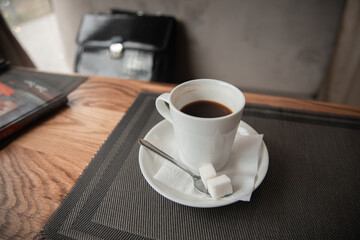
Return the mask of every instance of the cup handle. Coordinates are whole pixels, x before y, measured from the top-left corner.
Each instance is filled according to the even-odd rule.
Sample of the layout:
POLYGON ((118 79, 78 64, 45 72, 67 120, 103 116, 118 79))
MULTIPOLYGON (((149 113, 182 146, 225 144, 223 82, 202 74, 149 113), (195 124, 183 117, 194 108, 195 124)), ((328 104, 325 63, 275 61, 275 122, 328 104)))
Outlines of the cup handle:
POLYGON ((155 102, 156 108, 159 113, 168 121, 171 123, 172 123, 172 119, 170 113, 169 104, 169 100, 170 94, 168 93, 164 93, 157 97, 157 98, 155 102))

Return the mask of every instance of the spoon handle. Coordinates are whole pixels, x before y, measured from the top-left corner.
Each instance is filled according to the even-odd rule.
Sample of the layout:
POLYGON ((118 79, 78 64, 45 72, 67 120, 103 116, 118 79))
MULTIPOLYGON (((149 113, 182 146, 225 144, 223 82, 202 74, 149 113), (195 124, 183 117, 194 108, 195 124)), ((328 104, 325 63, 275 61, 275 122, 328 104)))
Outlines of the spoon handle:
POLYGON ((141 145, 158 154, 164 158, 168 160, 183 170, 189 174, 193 177, 199 177, 191 172, 191 171, 184 167, 179 164, 175 159, 158 148, 146 140, 144 139, 139 139, 138 141, 141 145))

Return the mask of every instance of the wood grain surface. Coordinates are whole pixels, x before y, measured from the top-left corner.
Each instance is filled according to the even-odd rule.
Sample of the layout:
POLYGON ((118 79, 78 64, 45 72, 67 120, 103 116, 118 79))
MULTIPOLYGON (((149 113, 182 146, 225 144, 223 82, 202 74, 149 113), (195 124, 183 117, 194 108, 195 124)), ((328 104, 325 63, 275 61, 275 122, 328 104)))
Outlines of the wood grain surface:
MULTIPOLYGON (((97 77, 90 77, 87 81, 69 95, 69 101, 68 106, 34 125, 9 145, 0 151, 0 239, 30 239, 39 231, 62 201, 99 148, 141 91, 168 92, 175 86, 170 84, 148 83, 139 81, 97 77)), ((246 94, 247 102, 320 112, 328 112, 360 116, 360 108, 319 102, 252 94, 246 94)))

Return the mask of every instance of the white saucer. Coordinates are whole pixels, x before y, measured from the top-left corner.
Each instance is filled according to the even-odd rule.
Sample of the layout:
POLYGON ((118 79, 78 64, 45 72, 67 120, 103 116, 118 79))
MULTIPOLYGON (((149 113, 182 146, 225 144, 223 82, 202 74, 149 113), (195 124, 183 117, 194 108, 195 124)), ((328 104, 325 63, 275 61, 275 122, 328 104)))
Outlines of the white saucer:
MULTIPOLYGON (((165 160, 156 154, 148 150, 141 146, 139 152, 139 161, 141 172, 148 183, 160 194, 170 200, 186 206, 205 208, 218 207, 230 204, 236 201, 232 198, 228 198, 226 197, 215 200, 210 197, 203 196, 200 194, 185 194, 162 183, 153 178, 156 174, 165 160)), ((171 156, 177 158, 176 144, 172 126, 167 120, 163 120, 153 127, 144 138, 171 156)), ((262 148, 257 175, 255 179, 254 190, 261 184, 268 170, 269 158, 267 149, 265 143, 262 141, 262 148)), ((237 134, 249 133, 249 135, 254 135, 258 134, 254 129, 243 121, 242 120, 237 134)))

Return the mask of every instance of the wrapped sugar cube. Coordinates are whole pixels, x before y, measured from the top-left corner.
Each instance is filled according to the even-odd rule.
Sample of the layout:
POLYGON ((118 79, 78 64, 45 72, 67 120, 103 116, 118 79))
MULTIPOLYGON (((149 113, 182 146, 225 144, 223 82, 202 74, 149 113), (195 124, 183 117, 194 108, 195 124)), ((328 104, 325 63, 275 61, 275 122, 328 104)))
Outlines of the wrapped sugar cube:
POLYGON ((221 175, 210 179, 207 181, 208 190, 211 196, 215 199, 217 199, 227 195, 233 193, 233 187, 232 189, 231 179, 225 175, 221 175))
POLYGON ((209 163, 199 168, 199 171, 201 179, 206 189, 208 188, 207 183, 208 179, 210 179, 214 177, 216 177, 216 172, 212 164, 209 163))

